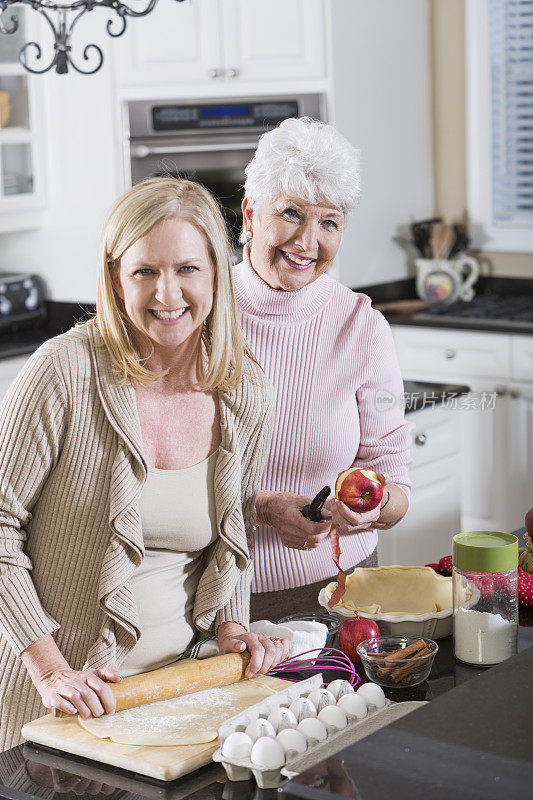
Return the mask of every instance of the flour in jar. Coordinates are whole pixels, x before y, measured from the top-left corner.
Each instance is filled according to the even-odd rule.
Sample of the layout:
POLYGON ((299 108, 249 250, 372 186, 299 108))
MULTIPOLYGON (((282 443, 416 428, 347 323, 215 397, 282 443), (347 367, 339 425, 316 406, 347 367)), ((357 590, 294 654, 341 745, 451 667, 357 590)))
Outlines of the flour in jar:
POLYGON ((218 727, 225 721, 248 707, 273 694, 276 690, 268 685, 268 679, 260 676, 252 679, 167 700, 147 704, 113 714, 85 720, 78 716, 78 723, 92 735, 103 739, 108 738, 120 744, 162 746, 203 744, 216 739, 218 727))
POLYGON ((470 610, 460 607, 455 610, 454 619, 454 645, 456 657, 462 661, 473 664, 487 665, 499 663, 516 653, 517 639, 517 626, 515 622, 507 620, 499 614, 470 610))

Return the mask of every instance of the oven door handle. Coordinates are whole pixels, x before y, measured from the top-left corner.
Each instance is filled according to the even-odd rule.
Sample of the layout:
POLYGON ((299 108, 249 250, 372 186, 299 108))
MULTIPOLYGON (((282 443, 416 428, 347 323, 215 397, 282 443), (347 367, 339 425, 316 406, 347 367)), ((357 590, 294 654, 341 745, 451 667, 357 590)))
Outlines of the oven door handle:
POLYGON ((243 142, 237 143, 215 144, 181 145, 171 146, 152 146, 141 144, 135 144, 131 145, 130 153, 132 157, 141 158, 145 158, 151 155, 210 152, 234 150, 255 150, 258 144, 256 140, 255 142, 243 142))

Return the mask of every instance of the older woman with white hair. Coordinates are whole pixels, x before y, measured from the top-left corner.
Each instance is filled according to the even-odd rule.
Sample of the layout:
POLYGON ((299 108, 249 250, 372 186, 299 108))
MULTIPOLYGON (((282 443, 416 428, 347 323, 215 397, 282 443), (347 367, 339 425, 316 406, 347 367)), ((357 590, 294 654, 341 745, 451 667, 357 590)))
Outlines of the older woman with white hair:
POLYGON ((257 521, 251 619, 279 617, 283 613, 318 609, 317 596, 322 585, 337 573, 328 539, 332 522, 338 527, 344 567, 377 566, 377 529, 391 528, 404 516, 408 508, 410 435, 399 403, 382 410, 376 400, 381 390, 399 398, 403 388, 390 328, 383 316, 372 308, 369 297, 346 288, 325 274, 339 251, 347 216, 358 203, 359 185, 358 151, 330 125, 307 118, 289 119, 262 136, 255 155, 247 167, 243 211, 244 258, 233 272, 235 294, 246 338, 258 360, 275 386, 276 414, 273 440, 256 503, 257 521), (320 523, 308 521, 300 511, 324 485, 333 485, 339 472, 351 466, 368 468, 385 475, 387 504, 367 513, 355 513, 338 501, 329 501, 320 523))

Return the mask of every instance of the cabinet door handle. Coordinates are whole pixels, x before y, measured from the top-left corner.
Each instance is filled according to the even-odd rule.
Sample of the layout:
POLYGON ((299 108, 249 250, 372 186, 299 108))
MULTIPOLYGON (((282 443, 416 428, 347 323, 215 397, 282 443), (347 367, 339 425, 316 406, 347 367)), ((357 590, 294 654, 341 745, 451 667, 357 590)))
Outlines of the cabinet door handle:
POLYGON ((425 445, 427 441, 427 437, 428 438, 426 433, 420 433, 415 436, 414 441, 416 445, 421 446, 425 445))
POLYGON ((230 68, 225 72, 227 78, 233 79, 239 76, 239 69, 235 68, 230 68))
POLYGON ((216 68, 211 68, 213 69, 209 69, 207 74, 210 79, 215 79, 220 77, 223 73, 222 69, 216 68))
POLYGON ((455 349, 450 348, 445 350, 444 354, 446 359, 451 359, 455 358, 457 354, 455 349))

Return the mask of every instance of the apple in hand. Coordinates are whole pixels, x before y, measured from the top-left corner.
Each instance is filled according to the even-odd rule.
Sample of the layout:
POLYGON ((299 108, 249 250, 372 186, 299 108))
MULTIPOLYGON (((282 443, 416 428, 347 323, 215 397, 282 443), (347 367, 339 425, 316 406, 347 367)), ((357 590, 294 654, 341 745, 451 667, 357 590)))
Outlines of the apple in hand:
POLYGON ((374 470, 351 468, 340 473, 336 481, 335 490, 336 498, 342 502, 353 511, 360 513, 371 511, 379 505, 383 496, 383 482, 374 470))
POLYGON ((339 649, 346 654, 353 663, 360 662, 361 660, 356 650, 359 643, 368 639, 380 636, 380 631, 376 623, 372 620, 356 616, 345 620, 340 625, 337 636, 339 649))

